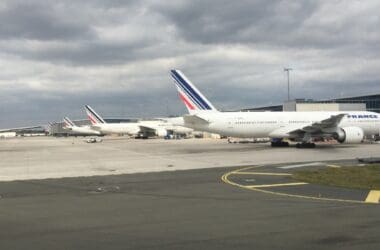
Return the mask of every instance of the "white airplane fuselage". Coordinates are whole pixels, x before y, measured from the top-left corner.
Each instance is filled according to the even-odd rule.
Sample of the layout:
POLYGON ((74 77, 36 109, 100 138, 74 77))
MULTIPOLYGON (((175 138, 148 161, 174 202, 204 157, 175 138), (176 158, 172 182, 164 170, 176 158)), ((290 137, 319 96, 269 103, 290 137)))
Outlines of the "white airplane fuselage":
POLYGON ((105 124, 97 124, 92 126, 93 128, 94 129, 101 132, 105 134, 119 134, 136 135, 140 130, 139 125, 138 127, 137 123, 107 123, 105 124))
POLYGON ((89 135, 99 135, 103 134, 99 131, 97 131, 93 129, 89 126, 72 126, 74 127, 66 128, 64 129, 70 130, 77 133, 89 135))
POLYGON ((168 131, 172 131, 175 133, 189 133, 193 130, 179 125, 175 125, 172 123, 159 120, 153 120, 151 121, 143 121, 128 123, 114 123, 98 124, 91 126, 95 129, 105 134, 126 134, 132 136, 137 135, 142 132, 142 127, 150 128, 151 130, 155 130, 155 134, 159 136, 163 136, 167 135, 168 131))
POLYGON ((340 122, 337 127, 339 128, 350 127, 358 127, 362 129, 365 135, 370 135, 379 134, 380 130, 380 115, 377 113, 361 111, 347 112, 206 112, 201 112, 195 114, 208 122, 188 122, 185 116, 185 126, 190 127, 196 130, 204 131, 221 134, 225 136, 258 138, 266 137, 275 138, 291 138, 288 133, 289 131, 303 128, 331 117, 340 114, 347 114, 340 122))
POLYGON ((177 134, 187 134, 193 132, 193 129, 184 126, 184 122, 183 117, 171 117, 169 118, 162 118, 158 120, 150 121, 141 121, 140 124, 149 127, 154 128, 158 131, 162 131, 160 132, 166 131, 166 134, 170 131, 177 134))

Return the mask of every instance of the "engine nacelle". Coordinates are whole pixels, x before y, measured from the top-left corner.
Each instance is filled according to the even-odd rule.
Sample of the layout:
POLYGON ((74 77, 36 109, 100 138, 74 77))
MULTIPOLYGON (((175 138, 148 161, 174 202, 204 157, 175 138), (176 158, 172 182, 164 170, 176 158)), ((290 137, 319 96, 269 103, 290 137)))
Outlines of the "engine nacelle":
POLYGON ((351 144, 360 143, 363 141, 364 137, 364 133, 362 129, 358 127, 346 127, 342 128, 339 128, 337 132, 335 133, 333 137, 340 143, 346 143, 351 144))
POLYGON ((166 129, 159 129, 157 130, 156 131, 156 136, 160 137, 164 137, 168 135, 166 134, 168 134, 166 129))

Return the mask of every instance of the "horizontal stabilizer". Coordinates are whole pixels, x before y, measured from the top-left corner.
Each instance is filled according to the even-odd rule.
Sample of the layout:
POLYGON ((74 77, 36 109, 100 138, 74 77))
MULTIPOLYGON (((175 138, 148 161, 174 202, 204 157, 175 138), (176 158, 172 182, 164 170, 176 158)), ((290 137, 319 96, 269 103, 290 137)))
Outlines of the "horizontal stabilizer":
POLYGON ((199 115, 185 115, 184 118, 185 124, 192 124, 205 125, 209 124, 209 121, 203 118, 198 116, 199 115))
POLYGON ((102 127, 97 125, 91 125, 90 128, 96 131, 101 131, 102 129, 102 127))

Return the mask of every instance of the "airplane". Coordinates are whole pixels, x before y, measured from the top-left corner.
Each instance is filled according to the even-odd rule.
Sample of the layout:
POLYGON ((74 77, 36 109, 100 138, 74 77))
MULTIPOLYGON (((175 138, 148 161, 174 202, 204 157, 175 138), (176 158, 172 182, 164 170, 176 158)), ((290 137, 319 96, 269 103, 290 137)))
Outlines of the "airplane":
POLYGON ((85 105, 85 110, 90 121, 92 125, 91 126, 94 130, 99 131, 105 134, 126 134, 130 136, 132 136, 137 135, 140 131, 140 129, 136 122, 126 123, 108 123, 88 105, 85 105))
POLYGON ((273 147, 290 146, 286 140, 297 142, 297 147, 304 148, 315 147, 315 142, 326 140, 333 139, 341 143, 358 143, 362 142, 365 136, 379 134, 380 130, 380 114, 372 112, 361 111, 335 112, 220 112, 210 102, 180 70, 174 69, 169 72, 179 92, 179 96, 185 105, 189 113, 184 116, 185 126, 197 130, 220 134, 226 136, 246 138, 262 138, 266 137, 271 138, 271 144, 273 147))
POLYGON ((23 135, 23 136, 32 134, 36 135, 40 135, 47 134, 48 132, 45 125, 38 125, 36 126, 21 127, 13 128, 6 128, 0 129, 0 138, 10 138, 15 137, 18 135, 23 135))
POLYGON ((193 132, 193 129, 182 126, 184 122, 182 117, 175 117, 171 118, 159 118, 152 120, 145 121, 143 120, 138 122, 138 127, 139 125, 140 131, 144 134, 155 134, 158 136, 166 136, 170 134, 189 134, 193 132))
POLYGON ((78 126, 73 123, 68 117, 64 117, 63 121, 64 123, 63 129, 70 130, 77 133, 85 135, 101 135, 103 134, 99 131, 92 129, 91 126, 85 125, 87 126, 78 126))
POLYGON ((27 130, 31 130, 40 128, 43 126, 30 126, 28 127, 22 127, 12 128, 0 129, 0 133, 9 132, 17 132, 27 130))
POLYGON ((108 123, 88 105, 86 105, 85 108, 87 115, 89 119, 92 124, 92 128, 105 134, 126 134, 130 136, 134 136, 144 138, 151 136, 157 136, 162 137, 167 136, 169 132, 173 133, 182 134, 186 134, 192 132, 192 129, 188 128, 178 125, 183 118, 181 117, 168 118, 164 118, 152 120, 134 122, 126 123, 108 123))

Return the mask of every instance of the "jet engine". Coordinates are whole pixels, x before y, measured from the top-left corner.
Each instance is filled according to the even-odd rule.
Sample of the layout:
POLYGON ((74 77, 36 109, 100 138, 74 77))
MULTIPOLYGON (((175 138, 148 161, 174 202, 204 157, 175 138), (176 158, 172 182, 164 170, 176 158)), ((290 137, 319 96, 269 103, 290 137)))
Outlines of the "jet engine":
POLYGON ((359 143, 363 141, 364 137, 364 133, 362 129, 358 127, 345 127, 343 128, 339 128, 337 132, 333 135, 334 139, 335 139, 340 143, 346 143, 350 144, 359 143))

